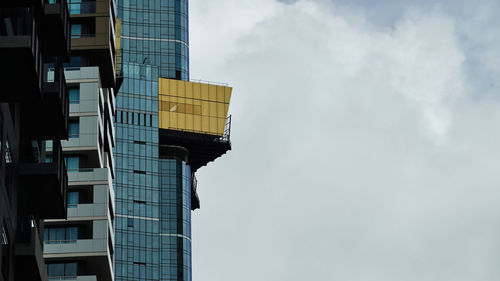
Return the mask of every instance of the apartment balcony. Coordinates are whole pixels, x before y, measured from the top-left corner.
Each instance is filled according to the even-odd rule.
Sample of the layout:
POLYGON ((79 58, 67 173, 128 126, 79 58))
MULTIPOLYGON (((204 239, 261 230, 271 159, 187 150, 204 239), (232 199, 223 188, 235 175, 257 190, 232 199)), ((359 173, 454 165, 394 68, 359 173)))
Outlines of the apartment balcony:
POLYGON ((71 243, 53 243, 51 244, 45 243, 44 252, 45 255, 50 258, 55 257, 61 257, 72 256, 75 254, 94 256, 103 256, 107 255, 108 249, 108 245, 107 238, 101 238, 99 239, 79 239, 71 243))
POLYGON ((111 13, 112 6, 109 0, 98 0, 94 2, 70 3, 69 9, 73 23, 74 22, 82 25, 82 34, 72 34, 71 50, 73 55, 78 55, 80 54, 89 56, 89 65, 99 66, 102 85, 105 88, 114 88, 116 83, 115 60, 115 54, 116 50, 115 41, 114 20, 111 19, 112 11, 111 13))
POLYGON ((69 3, 69 11, 72 16, 78 15, 85 16, 91 16, 95 14, 97 10, 96 7, 97 7, 97 3, 93 1, 91 2, 87 2, 69 3))
POLYGON ((83 204, 77 204, 76 206, 72 208, 68 208, 68 218, 78 218, 101 217, 107 217, 108 215, 108 208, 107 201, 106 203, 102 203, 98 204, 99 203, 83 204))
MULTIPOLYGON (((0 102, 37 102, 41 100, 41 86, 42 56, 40 40, 38 36, 38 24, 36 24, 36 10, 29 7, 15 7, 3 8, 14 1, 10 1, 2 3, 2 14, 0 17, 0 60, 2 63, 0 70, 0 82, 4 90, 0 96, 0 102)), ((21 6, 22 2, 17 5, 21 6)))
POLYGON ((42 22, 42 31, 44 35, 43 49, 46 54, 52 56, 62 56, 66 62, 69 59, 71 39, 70 34, 70 27, 68 6, 66 0, 45 0, 44 9, 44 16, 42 22))
POLYGON ((115 52, 114 47, 111 41, 109 32, 103 29, 99 32, 94 34, 88 34, 72 35, 71 48, 72 55, 85 54, 90 58, 89 64, 94 65, 99 67, 102 86, 106 88, 113 88, 116 82, 115 63, 115 52))
MULTIPOLYGON (((44 246, 44 257, 46 261, 50 263, 70 259, 84 265, 85 270, 83 275, 96 275, 99 280, 113 280, 113 268, 112 255, 114 251, 109 235, 109 228, 108 219, 90 220, 85 221, 73 220, 66 221, 65 225, 69 222, 76 222, 80 225, 87 223, 92 225, 90 233, 85 234, 85 232, 78 233, 78 239, 74 240, 46 240, 44 246)), ((46 222, 46 227, 61 225, 60 222, 46 222)))
POLYGON ((103 184, 111 184, 112 177, 109 168, 80 168, 80 169, 68 171, 68 181, 73 185, 77 185, 80 183, 84 185, 103 184))
MULTIPOLYGON (((84 126, 88 123, 83 121, 90 121, 83 118, 80 118, 80 127, 81 133, 77 136, 72 136, 67 140, 62 141, 63 151, 66 153, 76 152, 80 155, 85 155, 89 167, 101 167, 103 162, 102 149, 99 144, 98 135, 95 128, 93 132, 84 126)), ((85 117, 88 119, 97 119, 90 117, 85 117)))
POLYGON ((24 111, 30 113, 21 116, 23 125, 24 134, 31 137, 49 137, 54 136, 61 139, 68 138, 69 103, 65 78, 64 71, 60 62, 44 65, 44 71, 42 89, 42 99, 41 103, 29 103, 24 105, 24 111))
POLYGON ((15 256, 16 262, 15 271, 16 280, 34 280, 39 281, 46 280, 47 274, 43 256, 43 249, 41 239, 39 235, 38 230, 34 221, 31 221, 31 224, 23 235, 19 235, 16 240, 15 251, 15 256))
POLYGON ((33 147, 33 149, 39 149, 43 151, 39 154, 41 159, 35 159, 32 161, 25 161, 20 164, 19 171, 20 178, 27 191, 30 196, 28 197, 27 212, 37 214, 39 218, 49 219, 66 218, 66 196, 68 180, 65 168, 62 150, 59 140, 55 139, 44 142, 46 143, 40 148, 33 147), (48 149, 44 148, 44 145, 52 148, 50 154, 47 153, 48 149))
POLYGON ((97 275, 100 280, 113 280, 113 268, 111 258, 111 253, 108 247, 109 243, 107 238, 100 239, 78 239, 72 243, 56 244, 49 244, 45 243, 44 248, 44 257, 46 261, 68 260, 69 259, 85 264, 87 269, 92 269, 93 272, 88 272, 89 275, 97 275))

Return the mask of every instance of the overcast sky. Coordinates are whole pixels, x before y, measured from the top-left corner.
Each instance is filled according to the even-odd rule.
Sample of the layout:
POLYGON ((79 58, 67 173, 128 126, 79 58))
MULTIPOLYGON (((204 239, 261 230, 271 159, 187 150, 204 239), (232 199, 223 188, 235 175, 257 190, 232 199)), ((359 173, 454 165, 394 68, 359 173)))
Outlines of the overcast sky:
POLYGON ((230 110, 233 115, 231 140, 234 149, 198 172, 201 209, 193 213, 193 281, 294 281, 317 280, 375 281, 500 281, 500 2, 496 0, 418 0, 321 0, 313 1, 235 0, 190 0, 190 49, 192 78, 226 82, 234 87, 230 110))

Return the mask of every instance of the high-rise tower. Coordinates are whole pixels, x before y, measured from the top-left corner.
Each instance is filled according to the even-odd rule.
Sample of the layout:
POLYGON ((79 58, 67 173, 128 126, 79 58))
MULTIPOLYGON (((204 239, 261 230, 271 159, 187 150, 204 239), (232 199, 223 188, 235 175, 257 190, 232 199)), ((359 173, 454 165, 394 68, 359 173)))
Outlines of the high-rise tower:
POLYGON ((0 0, 0 83, 2 87, 0 94, 0 281, 29 280, 47 280, 47 273, 43 258, 43 219, 66 218, 66 198, 67 180, 61 148, 61 139, 68 139, 68 96, 62 62, 68 60, 70 42, 68 12, 65 1, 45 0, 0 0))
POLYGON ((116 197, 116 280, 191 280, 191 211, 200 207, 196 191, 197 183, 194 172, 230 149, 228 111, 231 89, 224 85, 214 85, 189 81, 188 0, 118 0, 117 44, 120 50, 117 59, 124 78, 117 100, 116 179, 115 183, 116 197))
MULTIPOLYGON (((45 221, 44 242, 44 254, 49 280, 114 281, 114 194, 112 182, 114 175, 114 158, 112 149, 115 143, 114 117, 115 113, 115 98, 119 84, 115 67, 115 26, 116 4, 114 0, 96 0, 90 1, 68 0, 68 10, 70 18, 71 48, 71 57, 64 69, 69 97, 69 139, 62 144, 68 179, 67 206, 67 219, 53 219, 45 221)), ((66 0, 60 2, 65 5, 66 0)))

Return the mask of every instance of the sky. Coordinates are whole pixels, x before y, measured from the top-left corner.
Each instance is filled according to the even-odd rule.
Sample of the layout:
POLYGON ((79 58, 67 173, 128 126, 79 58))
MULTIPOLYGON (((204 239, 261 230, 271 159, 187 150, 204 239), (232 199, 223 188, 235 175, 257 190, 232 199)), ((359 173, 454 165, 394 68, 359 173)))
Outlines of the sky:
POLYGON ((487 0, 418 0, 310 0, 286 1, 264 0, 190 0, 190 78, 229 83, 234 88, 230 109, 232 116, 232 151, 197 172, 201 208, 193 213, 193 281, 287 281, 320 280, 379 281, 491 281, 500 281, 500 58, 500 2, 487 0))

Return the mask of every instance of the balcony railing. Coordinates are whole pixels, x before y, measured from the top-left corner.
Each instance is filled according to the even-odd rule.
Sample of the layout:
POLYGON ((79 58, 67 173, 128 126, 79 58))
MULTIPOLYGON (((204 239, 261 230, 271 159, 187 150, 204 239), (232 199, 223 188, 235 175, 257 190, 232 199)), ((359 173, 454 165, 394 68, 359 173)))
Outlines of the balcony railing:
POLYGON ((230 142, 231 124, 231 115, 229 115, 226 119, 226 125, 225 123, 224 134, 217 140, 220 142, 230 142))
POLYGON ((75 243, 78 241, 75 239, 71 240, 45 240, 44 243, 47 244, 70 244, 75 243))
POLYGON ((77 280, 77 276, 48 276, 48 280, 58 280, 62 281, 63 280, 77 280))

